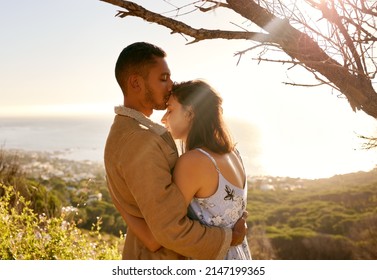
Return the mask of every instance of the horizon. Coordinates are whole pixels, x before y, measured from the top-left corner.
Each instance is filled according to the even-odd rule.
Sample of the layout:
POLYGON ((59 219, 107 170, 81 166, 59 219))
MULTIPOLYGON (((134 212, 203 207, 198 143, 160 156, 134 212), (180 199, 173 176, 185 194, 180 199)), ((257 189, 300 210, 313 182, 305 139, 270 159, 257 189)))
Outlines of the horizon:
MULTIPOLYGON (((39 156, 43 156, 43 160, 46 161, 45 155, 47 155, 55 159, 64 161, 69 162, 73 162, 79 164, 93 164, 101 166, 104 168, 103 163, 104 162, 92 160, 88 160, 72 159, 63 155, 68 151, 54 151, 32 150, 27 150, 16 148, 5 148, 0 145, 0 152, 9 153, 18 156, 24 153, 29 156, 35 158, 39 156)), ((371 169, 367 170, 358 170, 345 173, 334 174, 330 176, 325 177, 307 178, 297 177, 283 176, 268 174, 263 174, 247 175, 247 179, 271 178, 279 179, 280 178, 284 179, 305 180, 311 180, 309 181, 315 180, 330 179, 339 176, 356 175, 354 174, 374 172, 377 168, 377 165, 371 169)))
MULTIPOLYGON (((19 149, 30 150, 30 146, 39 151, 52 151, 52 147, 60 147, 53 150, 65 152, 67 158, 77 158, 76 153, 99 160, 114 114, 101 115, 86 114, 74 115, 56 115, 10 116, 6 118, 0 118, 0 126, 7 135, 0 133, 0 142, 4 144, 6 149, 11 149, 15 147, 19 149), (71 129, 78 129, 68 133, 78 135, 65 135, 64 125, 71 129), (18 133, 26 136, 27 132, 28 137, 17 137, 18 133), (31 127, 36 126, 37 130, 31 127)), ((232 135, 243 158, 247 171, 248 176, 266 176, 311 179, 327 178, 341 174, 347 174, 362 171, 366 172, 372 170, 376 167, 375 160, 376 150, 360 150, 354 149, 350 151, 348 157, 353 157, 356 161, 356 166, 353 161, 343 161, 342 157, 332 161, 327 160, 322 163, 315 162, 319 157, 303 161, 304 157, 298 157, 294 154, 291 155, 281 148, 278 141, 266 141, 265 136, 256 124, 233 116, 224 116, 232 135), (311 170, 320 164, 322 169, 311 170), (365 165, 359 164, 365 159, 365 165), (269 150, 265 151, 267 146, 269 150)), ((151 119, 158 123, 163 112, 158 112, 153 114, 151 119)), ((321 156, 326 152, 322 151, 321 156)))

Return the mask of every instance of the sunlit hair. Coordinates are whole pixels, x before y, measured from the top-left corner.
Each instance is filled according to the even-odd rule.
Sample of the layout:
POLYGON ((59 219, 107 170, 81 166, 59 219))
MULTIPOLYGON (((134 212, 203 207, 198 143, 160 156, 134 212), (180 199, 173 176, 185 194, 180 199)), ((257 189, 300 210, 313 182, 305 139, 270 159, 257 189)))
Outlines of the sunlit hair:
POLYGON ((185 150, 187 151, 201 147, 205 147, 216 153, 223 154, 232 151, 234 147, 231 137, 223 120, 222 111, 222 99, 218 93, 209 84, 202 80, 194 80, 173 84, 172 94, 183 107, 193 112, 193 118, 191 127, 185 145, 185 150))
POLYGON ((152 44, 144 42, 137 42, 130 45, 123 49, 118 58, 116 63, 115 70, 115 76, 118 83, 124 93, 126 93, 126 83, 129 76, 133 74, 137 74, 145 77, 149 74, 149 70, 151 66, 157 63, 156 58, 157 57, 163 58, 166 57, 166 53, 160 48, 152 44))

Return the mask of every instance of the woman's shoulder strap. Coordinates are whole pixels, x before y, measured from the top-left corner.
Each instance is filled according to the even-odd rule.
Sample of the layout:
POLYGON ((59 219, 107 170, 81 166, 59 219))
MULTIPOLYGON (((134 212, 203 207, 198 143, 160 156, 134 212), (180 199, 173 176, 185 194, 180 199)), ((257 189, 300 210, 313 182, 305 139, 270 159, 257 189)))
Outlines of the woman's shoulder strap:
POLYGON ((220 171, 215 160, 212 155, 211 155, 207 152, 200 148, 197 148, 195 149, 199 151, 208 157, 213 163, 214 164, 216 169, 219 172, 220 171))

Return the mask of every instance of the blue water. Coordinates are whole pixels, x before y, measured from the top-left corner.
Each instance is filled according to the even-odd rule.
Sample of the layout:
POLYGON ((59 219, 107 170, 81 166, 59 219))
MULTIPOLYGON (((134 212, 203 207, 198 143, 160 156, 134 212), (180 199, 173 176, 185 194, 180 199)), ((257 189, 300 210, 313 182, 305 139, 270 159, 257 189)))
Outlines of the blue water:
MULTIPOLYGON (((103 151, 107 135, 114 116, 102 116, 100 117, 32 117, 27 118, 23 117, 16 117, 8 118, 0 117, 0 148, 7 149, 20 149, 28 151, 44 151, 58 153, 60 157, 73 160, 88 160, 98 162, 103 162, 103 151)), ((242 154, 247 171, 252 174, 261 174, 263 171, 258 161, 259 154, 258 135, 257 131, 249 123, 230 120, 229 127, 238 145, 237 146, 242 154)))
POLYGON ((103 155, 103 148, 105 144, 106 138, 112 119, 110 118, 100 118, 78 117, 72 118, 56 117, 52 118, 42 117, 21 118, 17 117, 15 118, 0 118, 0 144, 3 149, 20 149, 28 151, 36 151, 59 152, 65 158, 75 160, 81 160, 102 161, 103 155))

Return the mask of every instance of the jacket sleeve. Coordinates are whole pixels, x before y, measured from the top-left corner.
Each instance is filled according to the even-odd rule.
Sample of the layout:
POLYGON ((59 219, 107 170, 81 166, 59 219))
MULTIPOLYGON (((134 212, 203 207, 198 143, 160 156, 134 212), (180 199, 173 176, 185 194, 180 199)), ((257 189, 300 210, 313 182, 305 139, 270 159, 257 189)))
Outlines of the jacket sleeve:
POLYGON ((161 245, 174 251, 182 255, 196 259, 223 259, 229 248, 232 234, 231 229, 203 226, 200 222, 191 220, 187 216, 187 210, 183 196, 178 188, 172 181, 172 177, 166 153, 166 143, 158 136, 145 131, 136 133, 128 140, 138 144, 125 145, 120 157, 121 161, 119 167, 134 198, 143 216, 156 239, 161 245))

